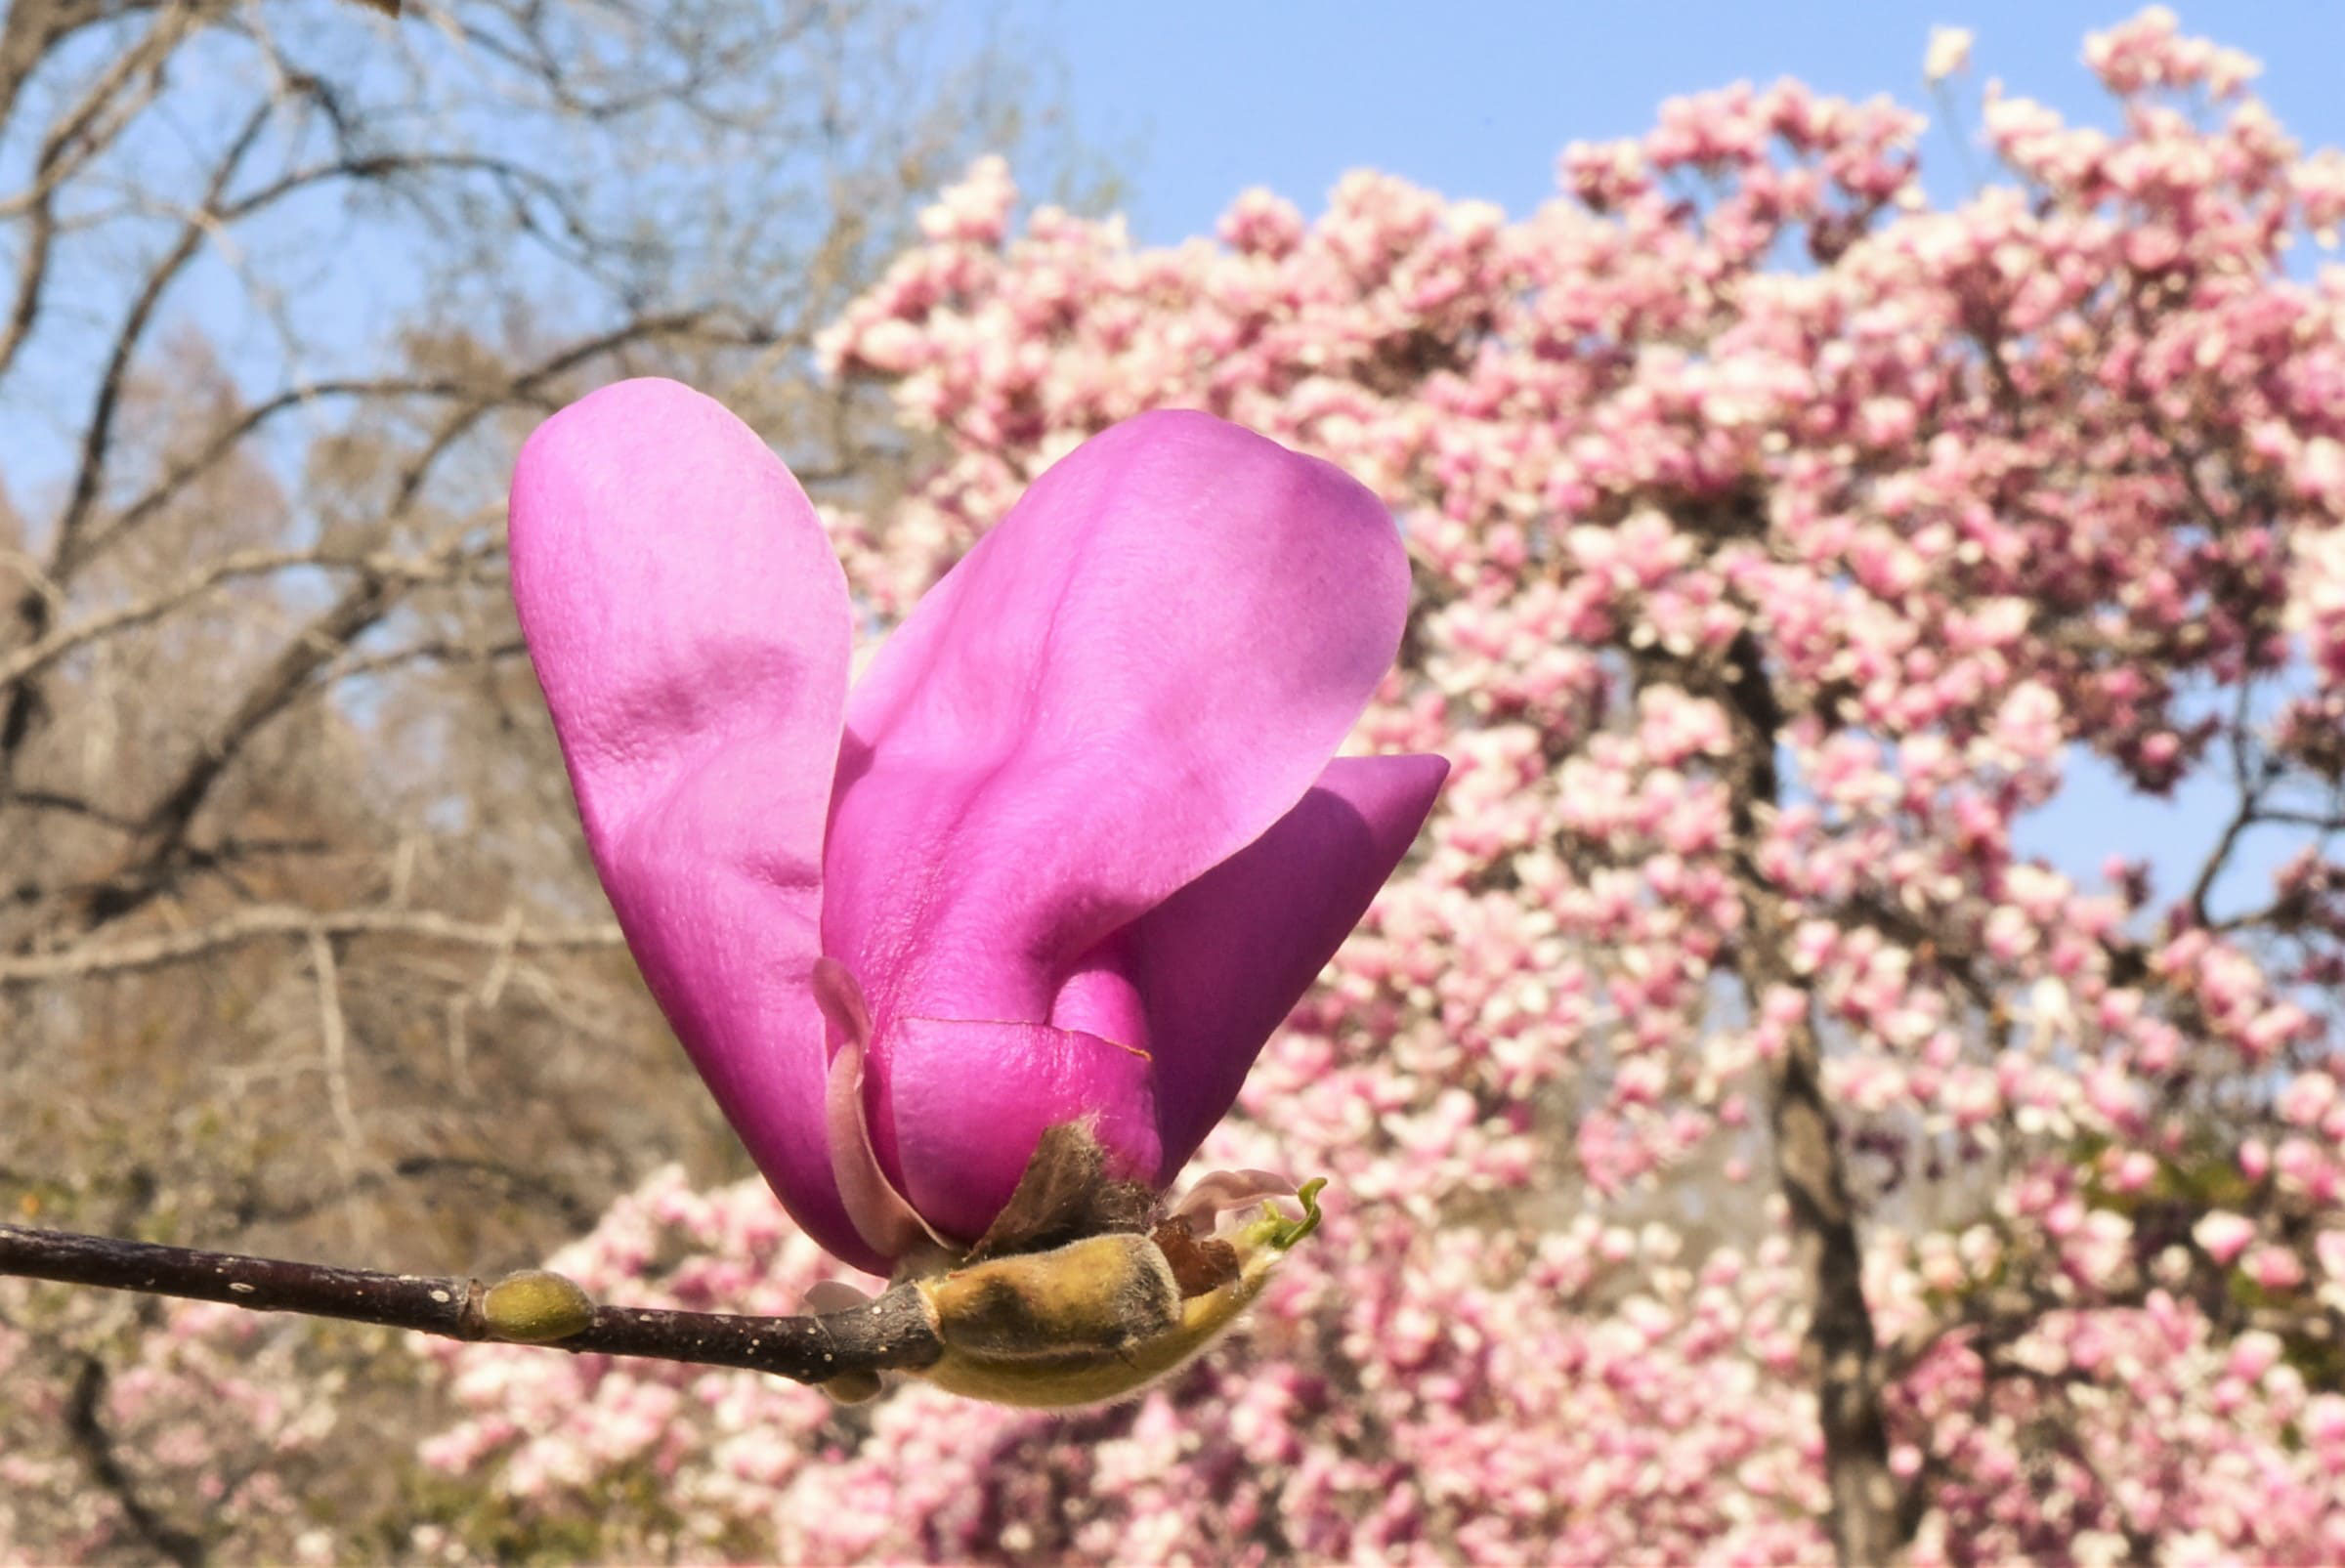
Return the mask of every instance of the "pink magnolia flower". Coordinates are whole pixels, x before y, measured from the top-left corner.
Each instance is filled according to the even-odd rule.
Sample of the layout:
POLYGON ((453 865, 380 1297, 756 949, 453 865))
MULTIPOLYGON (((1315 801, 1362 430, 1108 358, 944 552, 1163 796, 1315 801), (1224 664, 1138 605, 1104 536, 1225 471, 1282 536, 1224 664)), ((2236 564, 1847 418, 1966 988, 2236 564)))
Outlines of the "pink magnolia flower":
POLYGON ((812 506, 765 444, 716 403, 670 382, 640 380, 603 389, 546 421, 521 453, 510 502, 513 594, 573 781, 593 860, 645 979, 728 1118, 795 1219, 833 1253, 877 1273, 933 1239, 963 1246, 986 1232, 1048 1125, 1087 1121, 1115 1177, 1164 1187, 1229 1106, 1258 1051, 1335 951, 1412 842, 1447 771, 1432 755, 1331 759, 1394 657, 1409 597, 1408 561, 1390 517, 1369 491, 1332 467, 1203 413, 1156 412, 1117 425, 1055 465, 895 629, 849 693, 852 600, 812 506))
POLYGON ((2245 1250, 2257 1232, 2252 1220, 2226 1210, 2213 1210, 2201 1217, 2193 1228, 2193 1238, 2219 1265, 2228 1266, 2245 1250))
POLYGON ((2292 1291, 2304 1283, 2305 1273, 2301 1261, 2293 1252, 2282 1247, 2264 1245, 2247 1252, 2242 1265, 2251 1279, 2266 1292, 2276 1293, 2292 1291))

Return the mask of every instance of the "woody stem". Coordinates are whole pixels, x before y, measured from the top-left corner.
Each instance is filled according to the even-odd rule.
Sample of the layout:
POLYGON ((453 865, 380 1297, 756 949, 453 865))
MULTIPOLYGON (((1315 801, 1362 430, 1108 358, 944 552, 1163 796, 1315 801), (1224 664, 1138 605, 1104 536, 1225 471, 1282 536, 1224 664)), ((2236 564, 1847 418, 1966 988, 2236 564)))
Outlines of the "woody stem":
MULTIPOLYGON (((478 1279, 399 1275, 0 1224, 0 1274, 218 1302, 257 1311, 291 1312, 368 1323, 465 1341, 499 1338, 482 1308, 489 1288, 478 1279)), ((587 1324, 550 1348, 747 1369, 815 1384, 849 1374, 925 1367, 943 1353, 917 1292, 900 1287, 860 1307, 817 1315, 771 1317, 594 1305, 587 1324)))

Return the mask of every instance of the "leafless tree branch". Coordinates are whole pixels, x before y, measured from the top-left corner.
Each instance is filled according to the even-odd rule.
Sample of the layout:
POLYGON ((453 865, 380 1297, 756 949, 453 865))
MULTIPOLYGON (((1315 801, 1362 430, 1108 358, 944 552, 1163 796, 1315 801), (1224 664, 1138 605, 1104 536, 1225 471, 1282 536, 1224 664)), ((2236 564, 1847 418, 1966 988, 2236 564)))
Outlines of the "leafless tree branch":
POLYGON ((0 956, 0 988, 137 972, 209 956, 223 950, 255 942, 297 937, 307 941, 314 932, 329 937, 372 936, 396 937, 488 949, 509 947, 521 951, 615 949, 624 944, 616 923, 510 929, 504 925, 463 920, 430 911, 367 909, 320 911, 260 907, 198 927, 150 938, 76 946, 54 953, 0 956))
POLYGON ((823 1383, 844 1375, 929 1366, 944 1353, 930 1310, 917 1288, 903 1285, 859 1307, 808 1316, 767 1317, 593 1305, 578 1292, 579 1321, 570 1332, 541 1337, 503 1334, 490 1288, 476 1278, 402 1276, 0 1224, 0 1274, 218 1302, 259 1311, 290 1312, 368 1323, 465 1341, 541 1342, 572 1353, 625 1355, 765 1372, 805 1383, 823 1383))

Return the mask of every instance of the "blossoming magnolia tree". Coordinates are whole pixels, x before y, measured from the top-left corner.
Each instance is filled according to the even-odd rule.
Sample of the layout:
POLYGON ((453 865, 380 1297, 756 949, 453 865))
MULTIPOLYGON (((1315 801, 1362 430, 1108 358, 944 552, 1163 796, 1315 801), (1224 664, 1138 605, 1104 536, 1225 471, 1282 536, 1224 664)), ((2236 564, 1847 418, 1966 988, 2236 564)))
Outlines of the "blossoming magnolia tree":
MULTIPOLYGON (((1952 208, 1923 195, 1919 118, 1780 85, 1671 103, 1642 141, 1566 151, 1559 199, 1521 220, 1363 173, 1314 221, 1267 193, 1241 197, 1215 241, 1140 250, 1118 225, 1019 208, 1005 168, 983 164, 924 217, 926 238, 825 340, 829 369, 876 388, 937 455, 928 483, 887 514, 824 518, 869 619, 900 617, 1047 466, 1099 430, 1152 407, 1200 408, 1338 463, 1401 517, 1415 585, 1399 661, 1368 705, 1366 749, 1445 754, 1456 769, 1417 851, 1270 1045, 1200 1162, 1330 1175, 1327 1225, 1264 1292, 1235 1344, 1129 1402, 1073 1415, 1018 1413, 914 1386, 853 1408, 750 1375, 486 1346, 430 1352, 462 1415, 420 1449, 465 1500, 405 1529, 409 1551, 452 1561, 522 1548, 796 1558, 1639 1560, 2336 1560, 2345 1548, 2345 1113, 2331 1016, 2345 966, 2345 278, 2289 249, 2345 220, 2345 158, 2301 153, 2245 88, 2253 66, 2150 12, 2086 46, 2120 118, 2102 132, 1988 89, 1983 125, 2004 174, 1952 208), (2143 793, 2220 789, 2202 844, 2078 878, 2013 846, 2090 755, 2143 793)), ((847 1276, 753 1184, 703 1193, 664 1178, 626 1198, 554 1265, 614 1298, 776 1312, 847 1276)), ((852 1258, 863 1228, 808 1214, 852 1258)), ((1298 576, 1293 614, 1341 586, 1298 576)))

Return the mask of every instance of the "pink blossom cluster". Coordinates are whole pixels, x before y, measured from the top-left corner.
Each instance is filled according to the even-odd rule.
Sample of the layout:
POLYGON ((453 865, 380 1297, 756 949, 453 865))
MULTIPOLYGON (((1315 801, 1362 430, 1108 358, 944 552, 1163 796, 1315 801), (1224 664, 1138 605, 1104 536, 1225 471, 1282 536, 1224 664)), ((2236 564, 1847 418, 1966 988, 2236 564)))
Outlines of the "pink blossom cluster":
POLYGON ((336 1536, 304 1517, 302 1486, 316 1451, 342 1419, 342 1379, 321 1368, 308 1325, 212 1304, 173 1303, 154 1326, 139 1333, 121 1298, 0 1279, 0 1383, 11 1395, 0 1407, 0 1563, 100 1560, 149 1553, 152 1541, 125 1511, 123 1495, 171 1501, 160 1527, 186 1529, 198 1542, 272 1540, 305 1561, 336 1561, 336 1536), (120 1489, 91 1485, 87 1440, 76 1435, 74 1406, 85 1395, 122 1479, 120 1489), (99 1382, 83 1383, 100 1366, 111 1368, 99 1382))
POLYGON ((2345 156, 2300 151, 2246 88, 2255 66, 2150 10, 2086 46, 2117 107, 2112 129, 2078 126, 1989 82, 1983 125, 2009 177, 1942 209, 1922 192, 1918 118, 1780 84, 1672 102, 1644 139, 1565 152, 1560 199, 1517 221, 1366 172, 1345 178, 1317 221, 1262 191, 1239 199, 1213 244, 1138 248, 1119 223, 1017 208, 1001 167, 979 168, 952 211, 822 342, 833 370, 884 384, 906 422, 943 434, 951 455, 891 529, 897 570, 952 556, 1032 468, 1133 407, 1189 403, 1260 427, 1363 475, 1404 518, 1420 585, 1408 664, 1365 724, 1370 745, 1442 748, 1459 766, 1415 876, 1389 889, 1250 1090, 1249 1109, 1373 1198, 1438 1226, 1472 1224, 1494 1255, 1536 1215, 1647 1205, 1763 1164, 1767 1076, 1798 1030, 1822 1032, 1826 1086, 1867 1214, 1877 1329, 1932 1345, 1895 1390, 1935 1552, 1978 1560, 2171 1537, 2178 1552, 2333 1556, 2341 1524, 2333 1453, 2303 1434, 2334 1420, 2336 1292, 2345 1123, 2324 986, 2338 979, 2345 884, 2320 841, 2345 763, 2345 270, 2291 266, 2291 247, 2330 245, 2345 205, 2345 156), (2083 748, 2152 794, 2195 777, 2240 780, 2238 826, 2206 828, 2200 883, 2154 888, 2143 865, 2051 866, 2016 848, 2024 819, 2055 802, 2083 748), (1980 1397, 2006 1416, 1957 1438, 1939 1379, 1986 1334, 2194 1347, 2078 1362, 2091 1396, 1984 1357, 1980 1397), (2148 1510, 2119 1434, 2149 1412, 2187 1413, 2141 1465, 2197 1477, 2148 1510), (2209 902, 2243 838, 2298 850, 2237 911, 2209 902), (2315 1391, 2219 1373, 2234 1344, 2270 1341, 2315 1391), (1735 869, 1745 854, 1780 905, 1781 931, 1755 933, 1735 869), (2028 1432, 2030 1411, 2098 1456, 2063 1461, 2028 1432), (1775 784, 1753 805, 1748 771, 1763 744, 1775 784), (1771 939, 1780 961, 1753 972, 1738 951, 1771 939), (1987 1299, 2018 1265, 2018 1301, 1987 1299))
MULTIPOLYGON (((1345 1253, 1406 1255, 1408 1268, 1295 1264, 1231 1346, 1133 1404, 1069 1417, 1006 1411, 906 1384, 868 1410, 841 1410, 820 1393, 750 1374, 476 1346, 431 1348, 465 1418, 425 1444, 423 1461, 455 1475, 481 1475, 522 1530, 606 1510, 611 1550, 702 1560, 741 1552, 786 1560, 1326 1560, 1449 1552, 1501 1562, 1562 1549, 1574 1560, 1691 1554, 1729 1538, 1755 1559, 1813 1555, 1819 1493, 1807 1439, 1812 1414, 1783 1377, 1798 1361, 1796 1288, 1779 1239, 1748 1258, 1727 1248, 1688 1268, 1668 1227, 1632 1230, 1582 1216, 1546 1233, 1428 1227, 1404 1202, 1350 1205, 1345 1253), (609 1513, 611 1498, 656 1495, 659 1508, 609 1513), (1728 1500, 1713 1484, 1722 1467, 1744 1477, 1745 1496, 1728 1500), (1615 1505, 1624 1490, 1646 1500, 1634 1515, 1615 1505)), ((593 1235, 550 1261, 593 1292, 643 1302, 780 1311, 835 1268, 796 1234, 759 1182, 696 1194, 669 1171, 621 1201, 593 1235)), ((434 1524, 410 1541, 420 1556, 465 1562, 485 1544, 434 1524)), ((1244 1127, 1216 1153, 1243 1158, 1272 1141, 1244 1127)))
POLYGON ((1916 1435, 1897 1457, 1908 1468, 1940 1467, 1967 1477, 1976 1503, 1933 1516, 1916 1542, 1914 1561, 2038 1560, 2123 1561, 2145 1546, 2161 1561, 2327 1562, 2345 1551, 2345 1524, 2334 1502, 2345 1470, 2345 1398, 2332 1388, 2315 1391, 2280 1337, 2263 1330, 2222 1336, 2192 1302, 2155 1289, 2139 1308, 2046 1312, 2025 1335, 1986 1352, 1955 1338, 1933 1348, 1901 1384, 1902 1423, 1916 1435), (2057 1422, 2059 1442, 2033 1454, 2018 1439, 2023 1426, 2057 1422), (2000 1549, 1981 1554, 1983 1538, 2000 1549))

